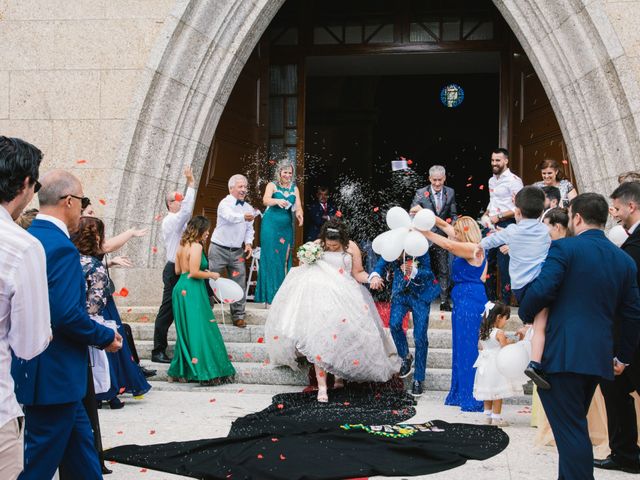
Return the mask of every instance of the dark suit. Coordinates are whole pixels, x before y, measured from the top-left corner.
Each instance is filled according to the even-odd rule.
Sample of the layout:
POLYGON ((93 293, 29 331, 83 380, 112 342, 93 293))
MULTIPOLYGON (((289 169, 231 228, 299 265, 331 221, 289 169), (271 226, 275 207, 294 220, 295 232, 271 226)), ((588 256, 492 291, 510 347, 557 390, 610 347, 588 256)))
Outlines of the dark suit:
POLYGON ((28 231, 42 243, 46 256, 50 309, 53 338, 47 349, 40 356, 28 361, 13 358, 12 366, 16 395, 19 402, 25 405, 25 468, 19 479, 51 479, 57 468, 74 474, 78 478, 89 479, 102 478, 100 466, 87 413, 81 401, 87 392, 88 345, 105 348, 115 339, 113 330, 98 324, 89 317, 86 310, 86 284, 80 262, 78 251, 68 237, 55 225, 48 221, 35 219, 28 231))
POLYGON ((331 217, 335 216, 337 209, 329 200, 326 204, 326 210, 324 209, 322 204, 316 200, 307 206, 307 215, 305 219, 308 226, 307 232, 305 236, 305 241, 313 241, 319 238, 320 230, 323 224, 327 221, 326 216, 331 217))
POLYGON ((400 268, 402 261, 387 262, 381 257, 377 263, 374 271, 382 278, 385 278, 387 270, 391 268, 393 275, 391 311, 389 324, 392 336, 400 357, 405 358, 410 353, 405 333, 402 327, 402 322, 409 309, 412 313, 414 327, 413 329, 415 345, 415 367, 414 380, 424 381, 428 349, 428 337, 427 333, 431 301, 438 297, 439 287, 430 268, 429 256, 426 254, 415 259, 418 263, 417 273, 413 279, 407 279, 400 268))
MULTIPOLYGON (((441 208, 438 212, 434 195, 431 185, 430 186, 417 190, 411 205, 412 208, 417 205, 432 210, 436 216, 446 221, 448 219, 452 222, 456 220, 457 216, 457 208, 454 189, 447 186, 443 186, 441 196, 441 208)), ((436 245, 432 245, 429 250, 432 268, 441 287, 440 297, 442 302, 446 301, 449 295, 450 275, 450 257, 447 251, 436 245)), ((445 237, 445 234, 440 229, 434 228, 434 232, 445 237)))
POLYGON ((593 454, 588 432, 586 417, 595 388, 601 379, 613 380, 613 357, 629 364, 637 350, 640 322, 640 295, 638 291, 637 268, 633 260, 607 239, 601 229, 586 230, 578 236, 552 242, 547 258, 537 279, 530 284, 520 305, 519 316, 525 321, 531 322, 536 314, 545 307, 550 307, 542 363, 552 386, 551 390, 539 390, 539 394, 554 434, 559 453, 559 479, 593 479, 593 454), (618 319, 620 341, 614 348, 613 335, 613 318, 618 319))
MULTIPOLYGON (((600 384, 606 405, 608 424, 609 443, 611 450, 611 457, 617 464, 638 466, 640 450, 637 445, 638 435, 636 413, 633 399, 629 394, 634 391, 640 392, 640 349, 636 348, 630 364, 621 375, 615 377, 615 381, 603 380, 600 384)), ((640 270, 640 228, 636 228, 621 247, 634 261, 638 269, 640 270)), ((618 344, 620 334, 617 330, 620 326, 616 324, 614 341, 618 344)), ((637 280, 640 285, 640 271, 637 280)))

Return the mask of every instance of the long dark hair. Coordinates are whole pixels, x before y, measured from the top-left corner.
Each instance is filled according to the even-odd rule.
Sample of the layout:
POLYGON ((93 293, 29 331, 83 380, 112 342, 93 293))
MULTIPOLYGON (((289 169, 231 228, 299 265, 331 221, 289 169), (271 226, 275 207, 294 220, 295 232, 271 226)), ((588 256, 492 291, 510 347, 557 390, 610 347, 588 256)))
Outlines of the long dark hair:
POLYGON ((324 248, 327 240, 339 241, 345 252, 347 251, 349 244, 349 236, 345 225, 340 221, 331 219, 323 224, 320 231, 319 238, 321 242, 321 246, 324 248))
POLYGON ((81 254, 95 257, 99 257, 104 253, 103 248, 105 237, 105 227, 103 222, 99 218, 84 216, 80 218, 77 232, 72 236, 72 240, 81 254))
POLYGON ((193 217, 188 223, 180 241, 180 245, 182 246, 196 242, 203 244, 203 249, 205 246, 202 240, 203 234, 210 228, 211 224, 208 218, 200 215, 193 217))
POLYGON ((495 325, 498 316, 502 316, 506 315, 508 318, 510 315, 510 307, 502 302, 495 302, 494 306, 486 313, 483 314, 482 322, 480 327, 479 338, 481 340, 487 340, 489 337, 491 332, 495 325))

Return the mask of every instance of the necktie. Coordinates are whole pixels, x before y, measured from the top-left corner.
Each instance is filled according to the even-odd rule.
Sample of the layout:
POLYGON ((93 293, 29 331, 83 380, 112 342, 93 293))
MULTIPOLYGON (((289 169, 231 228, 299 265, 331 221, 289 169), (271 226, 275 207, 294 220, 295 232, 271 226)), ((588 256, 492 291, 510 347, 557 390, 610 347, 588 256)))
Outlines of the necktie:
POLYGON ((327 204, 325 203, 321 203, 321 205, 325 214, 327 213, 327 204))
POLYGON ((436 203, 436 210, 438 214, 440 213, 441 209, 441 196, 442 192, 437 192, 435 193, 436 203))
POLYGON ((237 200, 235 205, 237 205, 235 206, 239 205, 243 206, 245 202, 240 200, 237 200))

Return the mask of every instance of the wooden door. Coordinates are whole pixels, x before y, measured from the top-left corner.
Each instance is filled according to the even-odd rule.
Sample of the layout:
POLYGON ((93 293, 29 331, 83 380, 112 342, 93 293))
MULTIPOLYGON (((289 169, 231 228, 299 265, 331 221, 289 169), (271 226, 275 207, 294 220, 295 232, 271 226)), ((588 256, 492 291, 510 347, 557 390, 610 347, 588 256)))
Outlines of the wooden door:
POLYGON ((215 227, 217 207, 219 203, 228 193, 228 179, 235 174, 240 173, 249 177, 250 195, 249 201, 256 207, 261 208, 261 192, 250 191, 256 180, 248 172, 255 172, 255 165, 266 144, 266 132, 264 127, 267 97, 266 66, 266 55, 261 54, 261 45, 259 44, 250 57, 242 71, 231 93, 219 122, 211 145, 197 192, 194 214, 207 216, 215 227))
POLYGON ((537 167, 540 162, 549 158, 561 162, 565 175, 575 186, 575 181, 561 130, 545 91, 530 62, 520 46, 514 41, 513 47, 510 52, 511 88, 510 119, 510 137, 509 148, 511 156, 510 161, 511 168, 522 178, 525 185, 529 185, 542 179, 537 167))

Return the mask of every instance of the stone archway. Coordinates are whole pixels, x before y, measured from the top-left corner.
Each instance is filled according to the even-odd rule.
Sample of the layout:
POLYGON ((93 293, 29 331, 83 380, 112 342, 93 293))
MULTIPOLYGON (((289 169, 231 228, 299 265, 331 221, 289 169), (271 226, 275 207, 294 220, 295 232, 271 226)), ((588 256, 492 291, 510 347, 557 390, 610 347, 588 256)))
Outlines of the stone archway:
MULTIPOLYGON (((139 284, 137 304, 156 303, 160 286, 148 281, 150 269, 160 268, 165 260, 151 248, 159 242, 159 224, 151 219, 163 211, 163 194, 182 182, 181 170, 190 164, 199 178, 219 119, 227 99, 248 57, 284 0, 178 0, 153 51, 135 98, 112 178, 118 201, 108 214, 111 225, 118 231, 133 220, 151 227, 149 243, 129 254, 144 262, 143 267, 126 273, 128 284, 139 284)), ((640 89, 636 75, 605 12, 603 1, 579 2, 568 0, 493 0, 520 41, 544 86, 563 132, 581 190, 608 193, 614 188, 617 172, 636 168, 640 144, 640 130, 633 115, 640 115, 640 89)))

